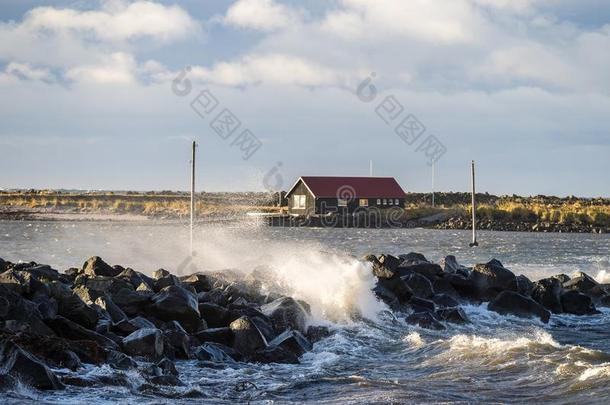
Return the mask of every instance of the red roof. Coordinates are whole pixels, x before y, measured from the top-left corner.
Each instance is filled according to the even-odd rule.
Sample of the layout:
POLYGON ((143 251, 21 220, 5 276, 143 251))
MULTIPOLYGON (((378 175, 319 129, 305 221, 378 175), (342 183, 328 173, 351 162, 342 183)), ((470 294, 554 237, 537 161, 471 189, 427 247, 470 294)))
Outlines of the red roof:
POLYGON ((343 198, 347 199, 356 198, 405 198, 405 193, 395 179, 391 177, 338 177, 316 176, 304 176, 300 178, 305 184, 315 197, 330 198, 343 198))

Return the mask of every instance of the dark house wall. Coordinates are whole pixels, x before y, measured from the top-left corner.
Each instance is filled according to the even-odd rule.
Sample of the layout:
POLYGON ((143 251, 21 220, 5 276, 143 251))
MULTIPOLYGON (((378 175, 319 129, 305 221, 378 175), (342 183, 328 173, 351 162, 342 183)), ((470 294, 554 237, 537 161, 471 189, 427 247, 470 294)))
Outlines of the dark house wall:
POLYGON ((290 213, 302 215, 310 215, 314 214, 315 200, 313 195, 312 195, 304 184, 300 179, 298 183, 291 193, 286 196, 288 203, 288 209, 290 213), (294 208, 294 195, 306 195, 306 205, 305 209, 298 209, 294 208))

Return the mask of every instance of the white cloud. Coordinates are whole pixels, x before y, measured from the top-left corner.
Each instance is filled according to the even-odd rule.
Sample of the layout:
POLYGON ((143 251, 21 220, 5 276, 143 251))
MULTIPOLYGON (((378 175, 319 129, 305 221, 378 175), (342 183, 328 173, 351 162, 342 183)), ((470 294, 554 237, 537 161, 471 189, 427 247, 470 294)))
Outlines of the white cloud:
POLYGON ((237 0, 228 10, 223 20, 227 24, 236 26, 242 28, 246 28, 264 31, 272 31, 293 26, 301 21, 302 15, 299 11, 284 5, 277 3, 272 0, 237 0))
POLYGON ((76 82, 83 82, 105 84, 129 84, 136 81, 135 74, 137 65, 132 55, 121 53, 114 53, 103 63, 96 65, 89 65, 79 66, 69 69, 66 73, 66 78, 76 82))
POLYGON ((55 81, 55 77, 48 69, 44 68, 36 68, 27 63, 10 62, 5 69, 5 74, 11 75, 24 80, 29 80, 51 82, 55 81))

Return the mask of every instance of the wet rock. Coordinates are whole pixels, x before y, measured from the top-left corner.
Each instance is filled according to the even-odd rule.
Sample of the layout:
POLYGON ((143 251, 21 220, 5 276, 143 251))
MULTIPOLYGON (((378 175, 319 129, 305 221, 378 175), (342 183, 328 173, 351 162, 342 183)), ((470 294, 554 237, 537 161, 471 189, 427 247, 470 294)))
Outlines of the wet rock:
POLYGON ((416 297, 412 297, 408 303, 412 309, 416 313, 425 312, 429 312, 433 313, 437 310, 435 304, 433 301, 416 297))
POLYGON ((117 369, 126 370, 133 369, 137 368, 138 364, 129 356, 121 352, 113 350, 109 350, 107 356, 106 362, 112 367, 117 369))
POLYGON ((567 282, 571 279, 570 278, 568 275, 564 274, 558 274, 551 277, 559 280, 562 284, 567 282))
POLYGON ((170 345, 174 352, 176 357, 183 359, 188 359, 190 350, 190 337, 186 331, 182 327, 178 322, 174 321, 169 321, 163 328, 163 332, 166 339, 166 346, 170 345))
POLYGON ((571 290, 574 290, 585 293, 599 284, 590 276, 583 272, 579 272, 571 279, 563 283, 563 288, 571 290))
POLYGON ((179 375, 178 371, 175 366, 175 365, 171 360, 167 358, 163 358, 156 364, 156 368, 160 369, 161 375, 172 375, 177 376, 179 375))
POLYGON ((167 270, 161 269, 155 271, 152 275, 153 283, 153 291, 158 292, 169 286, 182 287, 180 280, 175 276, 170 273, 167 270))
POLYGON ((42 320, 52 319, 56 317, 58 313, 58 305, 57 301, 53 298, 45 296, 38 296, 33 298, 32 302, 36 304, 39 311, 41 315, 42 320))
POLYGON ((590 315, 600 313, 595 308, 593 304, 592 299, 588 296, 576 290, 570 290, 564 291, 561 295, 561 301, 563 312, 578 315, 590 315))
POLYGON ((524 275, 520 275, 516 277, 517 285, 517 292, 525 296, 530 296, 533 290, 534 286, 533 282, 528 278, 524 275))
POLYGON ((298 358, 306 352, 311 351, 313 347, 311 343, 300 332, 293 330, 287 330, 269 342, 268 346, 278 346, 288 350, 295 354, 298 358))
POLYGON ((439 294, 443 294, 453 298, 454 299, 460 299, 460 295, 453 285, 449 281, 445 276, 436 279, 432 284, 433 289, 434 293, 439 294))
POLYGON ((248 356, 248 360, 253 362, 266 363, 295 364, 299 364, 298 356, 291 351, 279 346, 269 346, 252 354, 248 356))
POLYGON ((184 384, 179 378, 173 375, 162 375, 160 376, 155 376, 150 378, 149 381, 154 384, 158 385, 169 386, 183 386, 184 384))
POLYGON ((197 299, 193 294, 183 288, 176 286, 169 286, 162 289, 159 293, 152 297, 152 310, 156 318, 166 321, 177 320, 188 332, 195 332, 200 324, 200 316, 197 299))
POLYGON ((610 307, 610 294, 604 296, 599 299, 598 303, 600 306, 609 307, 610 307))
POLYGON ((542 279, 534 283, 534 287, 531 294, 532 299, 553 313, 561 313, 563 310, 560 297, 562 292, 562 286, 559 280, 554 278, 545 278, 547 279, 542 279))
MULTIPOLYGON (((39 266, 33 266, 35 267, 18 270, 14 268, 8 270, 0 274, 0 283, 16 293, 24 296, 30 298, 36 295, 49 295, 48 287, 46 286, 45 282, 50 281, 35 271, 39 266)), ((56 276, 54 280, 58 280, 56 276)), ((47 266, 43 266, 45 267, 51 269, 47 266)))
POLYGON ((462 324, 469 323, 469 319, 463 309, 458 307, 453 307, 449 308, 444 308, 436 310, 435 314, 437 319, 444 321, 458 324, 462 324))
POLYGON ((146 328, 155 328, 156 326, 151 322, 144 318, 140 317, 137 317, 130 320, 128 319, 124 319, 112 325, 111 330, 116 333, 122 336, 126 336, 138 330, 146 328))
POLYGON ((229 346, 233 346, 233 331, 228 327, 224 327, 220 328, 212 328, 200 331, 199 331, 194 335, 197 340, 201 343, 208 342, 213 342, 218 343, 229 346))
POLYGON ((210 342, 204 344, 195 350, 194 355, 197 359, 204 361, 219 362, 234 362, 240 355, 233 349, 225 345, 218 343, 210 342))
POLYGON ((493 259, 485 264, 478 264, 474 266, 469 278, 472 282, 478 298, 484 301, 491 300, 497 296, 501 291, 517 291, 517 282, 516 277, 511 271, 507 269, 497 259, 493 259))
POLYGON ((8 266, 8 263, 1 258, 0 259, 0 273, 1 273, 7 270, 8 266))
POLYGON ((331 332, 328 327, 322 326, 308 326, 306 336, 309 341, 313 343, 317 342, 331 335, 331 332))
POLYGON ((427 278, 417 273, 413 273, 410 275, 405 277, 404 280, 410 289, 413 294, 417 297, 426 299, 432 296, 434 292, 432 284, 427 278))
POLYGON ((147 286, 152 290, 152 286, 154 285, 154 280, 151 278, 145 275, 130 268, 126 268, 119 273, 116 277, 126 281, 130 283, 134 289, 138 288, 141 284, 145 284, 147 286))
POLYGON ((7 340, 0 341, 0 369, 3 374, 8 374, 14 377, 18 377, 21 381, 36 388, 44 390, 52 390, 65 388, 63 385, 51 370, 34 356, 28 352, 22 349, 19 345, 7 340))
POLYGON ((94 302, 98 297, 106 295, 106 294, 111 296, 123 289, 134 290, 133 286, 127 281, 120 278, 98 276, 96 277, 79 277, 75 282, 75 286, 88 289, 87 294, 91 297, 91 301, 94 302))
POLYGON ((228 326, 231 320, 231 315, 230 311, 225 308, 218 305, 209 302, 199 303, 198 307, 201 317, 204 318, 209 327, 215 328, 228 326))
POLYGON ((440 323, 435 317, 433 313, 427 312, 417 312, 419 313, 414 313, 406 317, 405 319, 407 323, 413 324, 423 328, 437 330, 444 330, 445 326, 440 323))
POLYGON ((24 298, 0 284, 0 297, 7 301, 9 306, 5 306, 3 310, 4 314, 3 319, 22 321, 28 324, 30 332, 36 335, 44 336, 49 335, 54 335, 54 332, 43 322, 41 313, 39 312, 37 304, 24 298))
POLYGON ((202 292, 198 293, 197 297, 199 303, 206 303, 204 302, 215 304, 219 306, 226 306, 228 303, 228 298, 223 289, 215 288, 206 292, 202 292))
POLYGON ((391 291, 387 288, 382 285, 378 282, 372 290, 378 299, 382 300, 389 307, 394 310, 398 310, 400 306, 400 302, 397 296, 391 291))
POLYGON ((459 294, 461 297, 470 298, 476 298, 476 290, 474 285, 471 279, 459 274, 455 273, 456 274, 444 274, 442 279, 447 281, 459 294))
POLYGON ((415 264, 425 263, 429 263, 429 262, 423 254, 414 252, 411 252, 407 254, 403 254, 399 255, 399 258, 401 262, 400 264, 403 265, 407 266, 415 264))
POLYGON ((0 296, 0 318, 4 318, 8 314, 10 306, 10 304, 8 300, 4 297, 0 296))
POLYGON ((462 275, 468 277, 470 269, 464 266, 460 265, 457 261, 456 257, 452 255, 447 255, 441 263, 441 267, 445 273, 453 273, 462 275))
POLYGON ((254 322, 249 317, 245 316, 234 321, 230 324, 230 328, 234 335, 233 348, 240 353, 247 356, 259 350, 263 349, 267 346, 267 342, 265 338, 254 322))
POLYGON ((287 329, 292 329, 300 331, 302 333, 306 333, 306 323, 307 315, 303 307, 291 297, 283 297, 270 303, 261 306, 261 312, 271 319, 274 328, 277 332, 281 332, 287 329))
POLYGON ((530 298, 513 291, 504 291, 497 295, 495 299, 488 304, 488 309, 503 315, 514 315, 520 317, 539 317, 543 322, 548 323, 550 316, 550 312, 537 302, 530 298))
POLYGON ((156 358, 161 357, 164 351, 164 341, 162 332, 160 330, 153 328, 145 328, 134 332, 123 339, 123 344, 125 352, 126 353, 133 356, 139 356, 156 358))
POLYGON ((98 333, 84 327, 68 319, 58 315, 55 319, 48 320, 47 323, 57 335, 66 339, 78 341, 83 340, 95 341, 99 346, 109 349, 118 350, 118 345, 110 339, 98 333))
POLYGON ((99 256, 93 256, 84 263, 83 268, 83 274, 90 276, 102 276, 113 277, 119 274, 120 270, 115 269, 102 260, 99 256))
POLYGON ((397 275, 393 277, 388 279, 379 278, 376 285, 380 287, 380 292, 382 297, 384 296, 384 289, 392 293, 392 295, 385 294, 388 297, 395 297, 398 303, 405 303, 414 295, 410 288, 407 284, 405 280, 397 275))
POLYGON ((438 307, 445 308, 456 307, 459 305, 458 301, 451 297, 451 296, 444 294, 436 294, 430 298, 438 307))
POLYGON ((94 329, 99 318, 98 312, 93 308, 89 306, 77 295, 72 292, 66 285, 56 282, 49 284, 51 291, 51 296, 58 302, 58 314, 78 324, 90 329, 94 329))

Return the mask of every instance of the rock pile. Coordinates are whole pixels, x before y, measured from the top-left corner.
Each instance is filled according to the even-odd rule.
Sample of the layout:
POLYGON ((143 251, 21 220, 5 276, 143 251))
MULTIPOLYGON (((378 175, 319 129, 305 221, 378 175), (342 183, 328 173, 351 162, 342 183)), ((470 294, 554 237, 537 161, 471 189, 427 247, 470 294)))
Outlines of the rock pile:
POLYGON ((398 257, 386 254, 365 256, 363 260, 371 264, 372 271, 377 280, 374 290, 377 296, 393 309, 409 313, 406 321, 430 329, 445 329, 444 322, 461 323, 469 321, 458 305, 466 302, 477 303, 488 302, 488 309, 503 314, 509 314, 521 317, 535 317, 547 323, 552 313, 556 314, 565 313, 579 315, 593 315, 599 313, 594 306, 610 306, 610 284, 600 284, 587 274, 579 273, 572 278, 562 274, 533 282, 523 275, 517 276, 499 261, 493 258, 489 263, 477 264, 471 268, 460 265, 454 256, 447 256, 441 264, 432 263, 419 253, 410 253, 398 257))
POLYGON ((177 359, 197 359, 204 363, 264 362, 298 363, 300 355, 312 349, 312 342, 329 333, 323 327, 306 327, 309 306, 290 297, 261 293, 260 282, 255 277, 243 278, 229 272, 221 274, 194 274, 180 278, 160 268, 151 277, 129 268, 111 266, 98 257, 92 257, 80 268, 74 268, 62 273, 48 266, 32 262, 14 264, 0 259, 0 385, 14 384, 17 379, 39 389, 59 389, 67 385, 85 386, 127 384, 126 375, 94 379, 56 371, 62 369, 79 370, 83 363, 106 364, 117 370, 138 370, 147 381, 143 388, 148 390, 157 385, 183 385, 173 362, 177 359))

